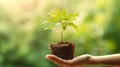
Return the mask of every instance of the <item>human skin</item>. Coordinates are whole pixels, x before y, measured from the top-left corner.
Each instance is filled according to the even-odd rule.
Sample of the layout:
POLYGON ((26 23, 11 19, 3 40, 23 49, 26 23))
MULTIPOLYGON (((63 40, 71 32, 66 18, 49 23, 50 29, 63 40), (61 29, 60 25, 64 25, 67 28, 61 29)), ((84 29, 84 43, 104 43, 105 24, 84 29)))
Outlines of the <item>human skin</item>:
POLYGON ((105 55, 101 56, 95 56, 87 54, 83 55, 76 57, 71 60, 65 60, 58 57, 54 55, 46 55, 46 58, 49 60, 62 67, 79 67, 85 65, 101 65, 99 64, 114 66, 120 66, 120 54, 105 55))

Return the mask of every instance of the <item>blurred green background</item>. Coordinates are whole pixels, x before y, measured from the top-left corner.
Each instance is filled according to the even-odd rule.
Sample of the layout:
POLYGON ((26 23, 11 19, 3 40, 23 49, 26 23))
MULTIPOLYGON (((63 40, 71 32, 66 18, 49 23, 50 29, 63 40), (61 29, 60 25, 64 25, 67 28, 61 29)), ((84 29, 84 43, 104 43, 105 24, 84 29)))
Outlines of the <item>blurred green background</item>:
MULTIPOLYGON (((67 30, 64 35, 64 40, 67 41, 71 42, 75 42, 76 46, 75 52, 75 56, 78 56, 84 54, 101 55, 105 55, 119 53, 120 51, 119 47, 120 47, 119 42, 120 44, 120 0, 0 0, 0 67, 58 67, 58 66, 49 61, 45 59, 45 55, 50 53, 49 44, 51 43, 55 43, 59 42, 60 37, 59 33, 55 32, 51 32, 50 30, 45 30, 45 27, 49 24, 42 24, 46 19, 49 11, 50 11, 56 8, 61 9, 61 8, 65 8, 66 9, 68 13, 79 13, 79 17, 77 18, 75 22, 79 27, 79 31, 76 32, 74 31, 67 30)), ((85 66, 88 67, 110 67, 108 66, 98 65, 96 66, 85 66)))

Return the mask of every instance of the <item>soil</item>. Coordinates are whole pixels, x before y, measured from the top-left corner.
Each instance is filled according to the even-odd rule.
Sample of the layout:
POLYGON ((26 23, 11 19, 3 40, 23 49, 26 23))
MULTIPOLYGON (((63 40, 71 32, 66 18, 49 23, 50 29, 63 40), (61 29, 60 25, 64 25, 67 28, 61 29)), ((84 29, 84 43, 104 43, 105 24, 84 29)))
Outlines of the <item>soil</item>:
POLYGON ((64 42, 60 42, 57 44, 50 44, 50 46, 52 54, 57 56, 63 59, 70 60, 68 59, 73 59, 74 57, 75 44, 74 43, 64 42))

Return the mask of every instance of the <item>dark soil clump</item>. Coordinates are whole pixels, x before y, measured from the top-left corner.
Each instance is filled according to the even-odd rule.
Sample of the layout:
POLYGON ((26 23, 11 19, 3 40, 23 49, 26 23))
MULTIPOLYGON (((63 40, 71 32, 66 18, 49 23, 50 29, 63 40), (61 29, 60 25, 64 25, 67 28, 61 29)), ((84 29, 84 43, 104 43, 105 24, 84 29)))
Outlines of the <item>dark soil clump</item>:
POLYGON ((52 54, 57 56, 63 59, 70 60, 68 59, 73 59, 74 57, 75 44, 74 43, 64 42, 60 42, 57 44, 50 44, 50 46, 52 54))

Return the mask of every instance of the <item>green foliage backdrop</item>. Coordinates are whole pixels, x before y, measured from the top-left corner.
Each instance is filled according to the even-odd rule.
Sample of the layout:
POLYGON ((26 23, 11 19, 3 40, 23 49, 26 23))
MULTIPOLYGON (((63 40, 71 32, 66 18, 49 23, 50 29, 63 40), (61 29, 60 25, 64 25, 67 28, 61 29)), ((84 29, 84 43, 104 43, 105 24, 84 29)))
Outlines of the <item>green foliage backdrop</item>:
MULTIPOLYGON (((83 54, 102 55, 106 55, 110 54, 119 53, 120 52, 119 47, 120 47, 119 43, 120 37, 120 12, 120 1, 118 0, 59 0, 53 1, 55 0, 48 1, 50 0, 47 0, 43 1, 39 1, 42 3, 46 3, 46 6, 42 8, 42 7, 36 9, 35 16, 33 14, 32 19, 24 19, 24 16, 20 17, 19 15, 15 16, 12 19, 12 15, 8 15, 6 10, 4 10, 5 7, 0 6, 0 67, 58 67, 58 66, 49 61, 45 59, 45 54, 50 54, 49 43, 56 43, 60 41, 60 37, 59 32, 52 32, 49 30, 45 30, 45 27, 50 24, 41 24, 45 21, 48 14, 51 10, 58 8, 58 9, 65 8, 68 13, 73 13, 75 12, 80 14, 80 15, 75 22, 79 27, 79 30, 76 32, 71 28, 66 31, 64 36, 64 40, 66 41, 75 42, 76 46, 75 52, 75 56, 79 56, 83 54)), ((98 65, 100 66, 94 66, 97 67, 105 67, 102 65, 98 65)), ((84 66, 87 67, 95 67, 93 66, 84 66)), ((30 11, 27 11, 28 15, 32 13, 28 13, 30 11)), ((14 14, 15 10, 13 13, 14 14)))

